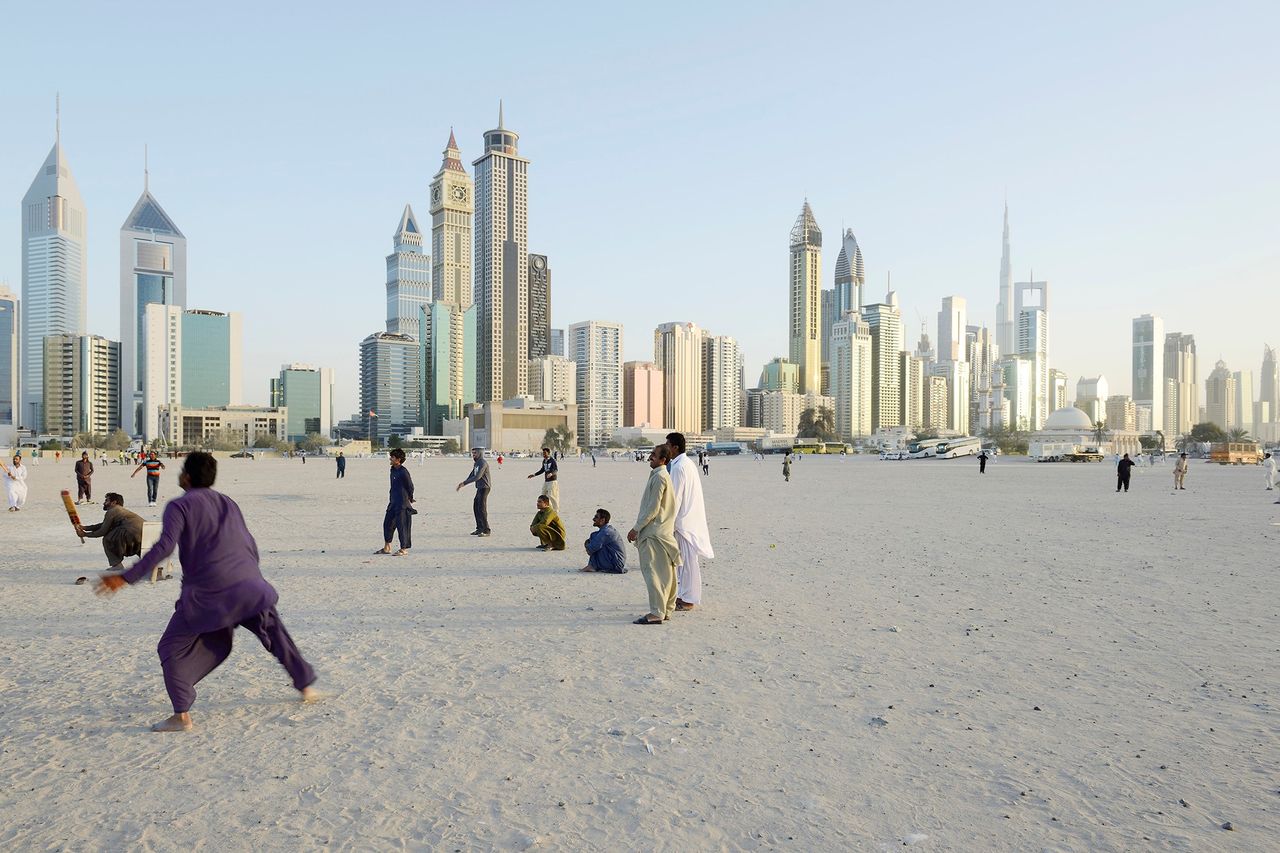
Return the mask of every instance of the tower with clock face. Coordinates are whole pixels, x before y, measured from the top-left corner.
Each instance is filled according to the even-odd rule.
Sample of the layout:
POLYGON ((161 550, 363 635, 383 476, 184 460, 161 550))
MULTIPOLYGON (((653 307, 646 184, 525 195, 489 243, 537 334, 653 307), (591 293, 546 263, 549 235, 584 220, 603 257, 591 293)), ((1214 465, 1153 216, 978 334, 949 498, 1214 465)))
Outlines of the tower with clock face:
POLYGON ((474 211, 474 184, 460 160, 460 150, 451 131, 441 167, 430 184, 430 212, 432 219, 432 248, 434 293, 435 301, 448 302, 464 310, 472 304, 472 219, 474 211))

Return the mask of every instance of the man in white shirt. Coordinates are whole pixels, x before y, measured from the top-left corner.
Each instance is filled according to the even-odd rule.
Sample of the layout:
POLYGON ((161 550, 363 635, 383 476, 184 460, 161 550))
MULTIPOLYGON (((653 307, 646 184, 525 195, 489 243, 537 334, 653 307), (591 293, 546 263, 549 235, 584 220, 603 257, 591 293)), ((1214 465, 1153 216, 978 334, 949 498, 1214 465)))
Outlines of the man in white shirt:
POLYGON ((706 519, 701 483, 696 464, 686 456, 686 439, 680 432, 668 433, 667 442, 670 459, 667 466, 672 481, 676 504, 675 534, 680 554, 680 564, 677 571, 677 611, 690 611, 701 604, 700 558, 712 559, 714 555, 706 519))

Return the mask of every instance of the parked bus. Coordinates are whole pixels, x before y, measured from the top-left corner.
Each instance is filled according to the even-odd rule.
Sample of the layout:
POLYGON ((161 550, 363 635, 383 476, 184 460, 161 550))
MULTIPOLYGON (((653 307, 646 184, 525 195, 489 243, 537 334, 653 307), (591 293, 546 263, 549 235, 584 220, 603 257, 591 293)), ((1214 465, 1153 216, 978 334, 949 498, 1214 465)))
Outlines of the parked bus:
POLYGON ((1262 460, 1262 452, 1259 445, 1255 442, 1220 442, 1211 445, 1209 460, 1223 465, 1260 464, 1262 460))
POLYGON ((962 437, 954 439, 948 439, 937 445, 936 457, 948 459, 964 456, 973 456, 980 453, 982 441, 977 437, 962 437))
POLYGON ((706 449, 707 454, 712 456, 723 455, 739 455, 742 449, 740 444, 735 442, 713 442, 707 444, 706 449))
POLYGON ((936 438, 925 439, 912 442, 908 445, 906 458, 910 459, 931 458, 937 454, 938 448, 942 446, 943 442, 936 438))

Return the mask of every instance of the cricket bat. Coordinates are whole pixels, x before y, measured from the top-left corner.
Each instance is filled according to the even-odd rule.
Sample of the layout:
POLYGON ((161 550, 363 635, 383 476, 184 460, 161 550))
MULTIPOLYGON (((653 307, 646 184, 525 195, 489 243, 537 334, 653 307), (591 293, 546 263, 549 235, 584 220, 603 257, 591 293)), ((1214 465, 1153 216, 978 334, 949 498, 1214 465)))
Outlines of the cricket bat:
MULTIPOLYGON (((79 528, 81 524, 77 511, 68 490, 61 490, 61 496, 62 500, 71 522, 73 526, 73 530, 79 528)), ((81 543, 84 544, 86 538, 79 536, 81 543)))

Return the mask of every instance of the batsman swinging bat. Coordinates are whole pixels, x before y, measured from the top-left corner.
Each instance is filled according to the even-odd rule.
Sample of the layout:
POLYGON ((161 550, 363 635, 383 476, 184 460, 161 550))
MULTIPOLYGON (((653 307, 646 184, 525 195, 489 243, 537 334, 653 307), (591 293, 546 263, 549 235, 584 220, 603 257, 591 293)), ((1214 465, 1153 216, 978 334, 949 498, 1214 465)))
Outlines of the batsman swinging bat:
MULTIPOLYGON (((74 529, 78 529, 81 524, 77 511, 68 490, 62 490, 61 495, 63 503, 74 529)), ((84 536, 79 536, 82 545, 85 541, 84 536)))

